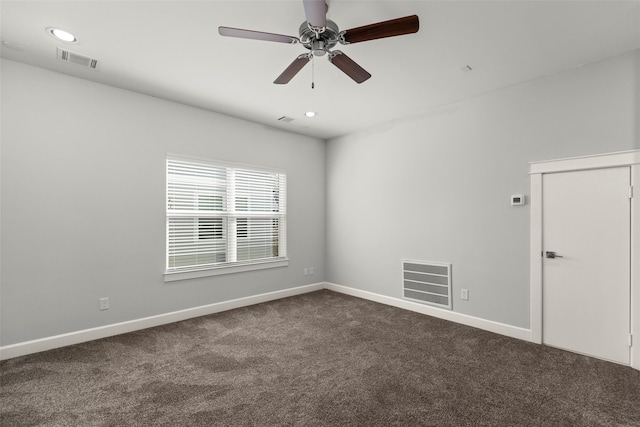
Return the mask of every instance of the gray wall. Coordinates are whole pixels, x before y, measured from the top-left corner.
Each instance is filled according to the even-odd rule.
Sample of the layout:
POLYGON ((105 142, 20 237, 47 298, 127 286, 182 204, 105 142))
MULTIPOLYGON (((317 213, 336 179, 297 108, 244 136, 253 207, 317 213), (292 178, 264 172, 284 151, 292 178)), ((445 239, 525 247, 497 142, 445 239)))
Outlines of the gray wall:
POLYGON ((324 281, 325 141, 267 128, 263 126, 67 76, 2 59, 1 267, 1 346, 277 290, 324 281), (168 152, 283 169, 288 173, 288 267, 169 283, 163 281, 165 254, 165 159, 168 152), (112 307, 107 311, 98 311, 98 298, 108 296, 112 307), (315 267, 315 276, 303 276, 303 267, 315 267))
POLYGON ((330 282, 401 299, 401 258, 453 263, 453 311, 520 327, 529 328, 529 207, 510 207, 510 194, 529 194, 528 163, 533 161, 619 151, 639 148, 638 115, 640 52, 632 53, 490 93, 400 122, 386 124, 368 131, 328 141, 327 150, 327 278, 330 282), (470 300, 462 301, 459 297, 461 288, 470 289, 470 300))
POLYGON ((401 298, 400 259, 405 258, 453 262, 454 311, 521 327, 529 327, 529 207, 511 208, 509 195, 528 192, 528 162, 539 160, 640 148, 638 109, 640 102, 640 55, 639 51, 467 100, 445 108, 327 142, 286 132, 9 61, 2 60, 1 200, 0 333, 1 346, 316 282, 325 281, 401 298), (288 172, 288 229, 289 267, 166 284, 163 280, 165 248, 164 185, 166 152, 281 168, 288 172), (112 309, 98 312, 98 297, 109 296, 112 309), (470 301, 458 299, 462 287, 470 289, 470 301), (303 276, 302 269, 315 266, 316 276, 303 276))

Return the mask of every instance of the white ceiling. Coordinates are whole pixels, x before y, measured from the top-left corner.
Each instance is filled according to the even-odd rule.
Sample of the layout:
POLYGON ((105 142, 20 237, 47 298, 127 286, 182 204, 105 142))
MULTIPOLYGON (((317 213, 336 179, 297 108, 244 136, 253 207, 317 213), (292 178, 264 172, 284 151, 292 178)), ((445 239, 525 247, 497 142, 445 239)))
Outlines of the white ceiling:
POLYGON ((420 17, 419 33, 337 47, 374 76, 359 86, 323 57, 315 60, 315 89, 311 88, 312 68, 309 64, 287 85, 273 85, 273 80, 306 48, 302 46, 218 36, 217 27, 221 25, 296 36, 305 16, 301 0, 275 1, 129 1, 115 0, 53 1, 0 1, 2 57, 16 61, 300 133, 327 139, 425 112, 470 97, 640 48, 640 1, 371 1, 329 0, 328 18, 336 22, 341 30, 414 14, 420 17), (55 59, 58 46, 99 60, 95 71, 55 59), (46 27, 58 27, 74 33, 80 39, 74 44, 59 42, 46 33, 46 27), (276 120, 283 115, 296 119, 288 124, 276 120), (304 111, 318 111, 316 118, 305 118, 304 111), (473 71, 461 71, 468 64, 473 71))

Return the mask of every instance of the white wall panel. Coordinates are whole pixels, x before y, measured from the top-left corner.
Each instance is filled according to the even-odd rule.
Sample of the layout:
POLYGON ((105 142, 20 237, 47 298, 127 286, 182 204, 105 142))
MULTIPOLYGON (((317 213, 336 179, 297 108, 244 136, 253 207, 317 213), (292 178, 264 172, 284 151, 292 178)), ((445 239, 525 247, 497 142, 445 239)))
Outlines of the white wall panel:
POLYGON ((1 193, 2 199, 1 346, 163 314, 322 281, 324 270, 325 141, 276 130, 260 125, 13 62, 2 59, 2 148, 1 193), (163 280, 165 261, 165 161, 168 152, 286 170, 288 177, 288 267, 168 283, 163 280), (98 298, 110 297, 110 310, 98 311, 98 298), (315 276, 303 276, 304 267, 315 267, 315 276))
POLYGON ((413 119, 383 124, 374 129, 328 141, 327 153, 327 281, 391 297, 401 298, 399 260, 404 258, 452 263, 453 311, 528 329, 530 320, 529 253, 529 206, 510 207, 510 194, 529 194, 528 164, 533 161, 627 150, 637 147, 637 101, 638 51, 490 93, 433 111, 417 114, 413 119), (460 288, 469 289, 469 301, 460 300, 460 288))

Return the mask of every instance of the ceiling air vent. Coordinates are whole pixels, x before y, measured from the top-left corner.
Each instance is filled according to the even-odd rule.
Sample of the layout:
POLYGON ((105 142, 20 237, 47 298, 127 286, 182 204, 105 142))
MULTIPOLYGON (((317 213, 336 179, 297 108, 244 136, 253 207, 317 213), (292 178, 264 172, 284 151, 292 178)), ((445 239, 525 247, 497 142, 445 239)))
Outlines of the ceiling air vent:
POLYGON ((294 121, 294 119, 290 117, 285 116, 281 116, 283 117, 278 118, 278 120, 286 123, 290 123, 290 122, 294 121))
POLYGON ((57 58, 62 61, 67 62, 86 67, 93 69, 95 69, 97 65, 98 60, 82 55, 78 54, 62 48, 57 48, 57 58))

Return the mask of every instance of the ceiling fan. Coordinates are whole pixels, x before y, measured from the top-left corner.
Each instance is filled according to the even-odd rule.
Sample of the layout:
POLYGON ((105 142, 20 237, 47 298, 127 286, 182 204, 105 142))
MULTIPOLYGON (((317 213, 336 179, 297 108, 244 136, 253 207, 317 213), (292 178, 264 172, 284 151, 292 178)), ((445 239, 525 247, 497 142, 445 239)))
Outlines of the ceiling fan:
POLYGON ((300 25, 298 37, 222 26, 218 28, 220 35, 224 36, 268 41, 293 44, 301 44, 310 51, 300 55, 275 79, 274 84, 287 84, 312 58, 327 55, 329 61, 357 83, 361 83, 370 78, 370 74, 340 50, 330 50, 339 43, 345 45, 418 32, 419 26, 419 20, 417 15, 413 15, 340 31, 336 23, 326 18, 328 6, 324 0, 303 0, 306 20, 300 25))

